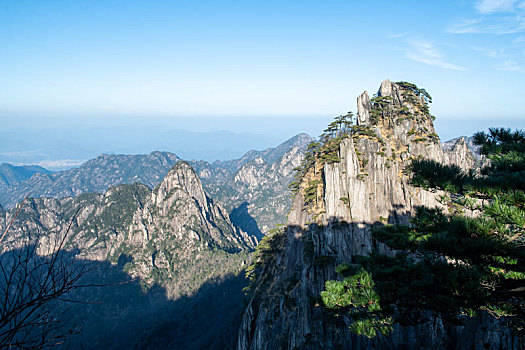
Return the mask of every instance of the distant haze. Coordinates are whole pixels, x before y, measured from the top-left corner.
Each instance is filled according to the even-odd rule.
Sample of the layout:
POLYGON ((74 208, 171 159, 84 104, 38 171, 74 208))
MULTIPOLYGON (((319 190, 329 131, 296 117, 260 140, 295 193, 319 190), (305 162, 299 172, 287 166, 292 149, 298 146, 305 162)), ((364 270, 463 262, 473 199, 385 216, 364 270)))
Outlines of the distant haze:
MULTIPOLYGON (((212 162, 216 160, 226 160, 238 158, 250 150, 260 150, 278 145, 281 142, 302 132, 317 137, 334 117, 326 115, 317 117, 310 116, 306 117, 290 116, 284 117, 152 117, 125 116, 69 118, 63 117, 36 117, 20 116, 3 119, 3 127, 0 131, 0 163, 25 164, 36 164, 51 170, 59 170, 74 167, 102 153, 113 154, 147 154, 153 151, 170 151, 185 159, 206 160, 212 162)), ((435 123, 436 129, 442 141, 465 135, 469 136, 476 131, 484 130, 492 126, 501 126, 515 128, 524 128, 522 119, 506 119, 482 120, 443 118, 437 116, 435 123)))

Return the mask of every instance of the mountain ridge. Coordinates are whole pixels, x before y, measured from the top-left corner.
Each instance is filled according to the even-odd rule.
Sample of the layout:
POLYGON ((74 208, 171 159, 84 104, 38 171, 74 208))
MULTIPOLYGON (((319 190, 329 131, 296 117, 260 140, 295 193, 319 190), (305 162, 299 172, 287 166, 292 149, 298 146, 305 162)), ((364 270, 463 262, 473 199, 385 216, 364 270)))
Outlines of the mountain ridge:
MULTIPOLYGON (((38 254, 44 257, 54 249, 56 240, 66 236, 65 247, 72 264, 79 264, 85 261, 93 267, 87 277, 91 284, 100 285, 103 281, 110 280, 112 284, 125 286, 116 293, 123 293, 132 287, 124 287, 131 281, 138 281, 144 293, 158 295, 156 303, 169 307, 174 301, 192 296, 208 283, 231 280, 240 295, 229 298, 231 302, 240 299, 243 280, 239 275, 240 271, 249 261, 249 255, 258 241, 232 224, 226 212, 211 199, 205 191, 196 173, 187 162, 180 161, 171 168, 159 184, 153 190, 141 183, 113 185, 104 194, 84 193, 79 196, 58 199, 52 198, 30 198, 22 207, 5 239, 2 251, 21 247, 28 242, 36 245, 38 254), (115 275, 120 276, 118 280, 112 280, 115 275), (102 270, 95 266, 106 266, 102 270)), ((77 313, 85 314, 84 318, 73 317, 82 324, 89 324, 92 328, 87 330, 88 338, 73 338, 69 346, 77 347, 80 341, 83 347, 94 348, 112 346, 110 331, 96 325, 105 323, 101 320, 107 317, 114 322, 128 314, 135 305, 127 305, 110 294, 103 293, 104 297, 96 303, 104 302, 114 314, 104 317, 105 308, 101 309, 87 303, 74 306, 77 313)), ((143 336, 168 322, 163 308, 158 306, 152 311, 142 304, 136 312, 138 317, 143 313, 151 323, 132 322, 134 329, 123 342, 132 345, 139 344, 143 336)), ((16 208, 0 216, 0 226, 3 230, 15 214, 16 208)), ((171 314, 171 321, 184 322, 184 315, 171 314)), ((229 313, 224 320, 228 322, 236 317, 236 313, 229 313)), ((232 284, 226 283, 224 288, 232 288, 232 284)), ((92 296, 81 294, 90 301, 92 296)), ((208 315, 209 319, 222 315, 208 315)))
MULTIPOLYGON (((318 349, 323 348, 438 348, 443 349, 459 345, 460 350, 470 348, 477 338, 494 348, 519 348, 523 338, 516 336, 497 319, 481 313, 461 326, 448 323, 437 315, 428 314, 428 320, 414 326, 387 323, 392 329, 391 334, 366 337, 351 331, 355 320, 344 309, 331 313, 324 305, 320 295, 328 286, 328 281, 340 281, 339 273, 343 267, 358 264, 359 258, 374 253, 395 256, 395 251, 372 237, 372 228, 392 224, 409 225, 416 208, 423 206, 434 208, 446 208, 439 198, 444 192, 427 190, 412 186, 406 168, 411 161, 423 158, 430 159, 442 164, 455 164, 466 170, 471 164, 471 159, 460 152, 470 152, 465 142, 455 142, 457 157, 452 157, 442 150, 433 126, 433 116, 429 113, 428 104, 431 99, 426 91, 406 82, 393 83, 386 79, 372 100, 366 91, 358 97, 357 125, 348 127, 347 131, 341 132, 347 116, 336 120, 326 131, 323 144, 312 145, 312 152, 306 155, 295 188, 297 192, 286 227, 265 239, 249 272, 252 292, 241 323, 237 346, 238 350, 278 348, 318 349)), ((354 311, 352 304, 347 309, 354 311)))

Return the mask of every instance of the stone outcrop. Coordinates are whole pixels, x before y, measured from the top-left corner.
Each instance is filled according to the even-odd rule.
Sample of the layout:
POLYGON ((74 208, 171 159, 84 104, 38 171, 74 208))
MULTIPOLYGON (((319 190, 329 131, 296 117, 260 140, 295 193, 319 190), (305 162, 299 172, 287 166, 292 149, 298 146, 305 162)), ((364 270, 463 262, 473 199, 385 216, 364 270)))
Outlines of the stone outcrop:
MULTIPOLYGON (((50 198, 30 199, 23 207, 4 243, 4 249, 15 247, 29 241, 37 244, 39 253, 44 256, 49 253, 55 241, 67 233, 66 250, 76 250, 79 258, 117 263, 122 256, 129 260, 125 271, 133 277, 140 278, 146 286, 161 285, 166 289, 169 298, 175 298, 183 294, 189 294, 207 280, 238 272, 248 258, 248 253, 257 245, 257 240, 232 224, 226 212, 212 200, 204 190, 198 176, 188 163, 179 161, 153 190, 142 184, 112 186, 103 194, 84 194, 75 198, 54 199, 50 198), (71 229, 67 231, 71 221, 71 229)), ((0 218, 0 227, 4 227, 14 213, 14 209, 0 218)))
POLYGON ((481 161, 478 154, 478 159, 476 159, 476 154, 469 145, 469 141, 467 137, 463 136, 450 141, 446 143, 441 144, 443 150, 444 156, 444 162, 447 164, 456 165, 464 171, 467 172, 472 169, 478 166, 481 161))
POLYGON ((393 253, 387 246, 372 239, 371 227, 376 224, 408 224, 412 212, 418 206, 440 206, 435 193, 411 186, 404 171, 410 160, 422 157, 442 162, 464 162, 463 155, 451 156, 443 153, 433 126, 433 118, 425 107, 427 102, 401 85, 387 80, 382 83, 378 94, 388 106, 380 113, 365 107, 366 93, 358 99, 358 125, 364 128, 341 141, 338 154, 340 161, 329 164, 318 161, 307 171, 288 218, 288 227, 276 240, 271 257, 262 267, 253 288, 254 292, 244 314, 238 338, 238 349, 368 349, 401 348, 414 349, 429 348, 444 349, 456 347, 462 349, 504 348, 517 349, 524 345, 523 340, 514 336, 508 329, 501 328, 498 321, 484 315, 471 319, 462 327, 444 323, 439 317, 430 317, 426 323, 411 327, 402 327, 396 323, 392 334, 371 339, 351 333, 348 326, 353 322, 344 315, 336 320, 326 315, 319 295, 328 280, 337 278, 334 268, 339 264, 354 261, 355 256, 368 255, 373 249, 386 254, 393 253), (311 196, 313 186, 317 186, 314 200, 306 200, 307 193, 311 196), (369 125, 359 118, 366 115, 369 119, 369 125))
POLYGON ((292 202, 288 186, 293 180, 295 173, 293 169, 301 164, 307 146, 313 139, 305 134, 299 134, 276 147, 261 151, 250 151, 240 159, 232 161, 208 163, 200 162, 193 164, 201 179, 205 188, 230 214, 231 219, 245 231, 260 236, 266 234, 279 223, 284 223, 292 202))
POLYGON ((360 95, 358 96, 357 101, 357 125, 368 125, 369 121, 369 117, 371 106, 371 104, 369 96, 366 90, 360 95))

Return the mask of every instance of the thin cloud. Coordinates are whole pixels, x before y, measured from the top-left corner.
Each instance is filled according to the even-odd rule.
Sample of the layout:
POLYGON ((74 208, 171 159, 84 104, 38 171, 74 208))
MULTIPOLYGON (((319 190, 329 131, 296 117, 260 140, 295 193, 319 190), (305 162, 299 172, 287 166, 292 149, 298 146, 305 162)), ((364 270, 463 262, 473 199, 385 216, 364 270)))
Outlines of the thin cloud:
POLYGON ((480 13, 485 14, 490 14, 500 12, 510 12, 514 11, 517 0, 482 0, 476 4, 476 8, 480 13))
POLYGON ((525 32, 525 17, 517 16, 506 16, 504 17, 496 18, 472 19, 464 19, 448 28, 446 32, 454 34, 497 34, 495 35, 513 34, 525 32))
POLYGON ((451 63, 445 60, 444 56, 429 42, 425 42, 409 41, 411 49, 405 53, 406 58, 410 59, 414 61, 437 67, 444 69, 451 70, 463 71, 466 69, 459 66, 451 63))
POLYGON ((389 39, 393 39, 400 38, 405 36, 406 35, 402 33, 398 33, 396 34, 390 34, 385 38, 389 39))
POLYGON ((479 52, 488 57, 493 58, 500 58, 508 56, 505 54, 503 49, 498 50, 494 50, 485 48, 477 47, 472 47, 473 50, 479 52))
POLYGON ((521 72, 525 72, 525 68, 519 64, 515 61, 505 61, 499 65, 495 66, 496 71, 497 70, 504 71, 521 72))
POLYGON ((447 33, 460 34, 493 34, 498 35, 513 34, 525 32, 525 0, 481 0, 476 3, 475 8, 479 15, 475 18, 463 19, 446 29, 447 33))
POLYGON ((86 162, 88 160, 82 159, 64 159, 62 160, 46 160, 37 162, 33 162, 34 165, 36 165, 49 169, 53 170, 70 168, 79 166, 86 162))

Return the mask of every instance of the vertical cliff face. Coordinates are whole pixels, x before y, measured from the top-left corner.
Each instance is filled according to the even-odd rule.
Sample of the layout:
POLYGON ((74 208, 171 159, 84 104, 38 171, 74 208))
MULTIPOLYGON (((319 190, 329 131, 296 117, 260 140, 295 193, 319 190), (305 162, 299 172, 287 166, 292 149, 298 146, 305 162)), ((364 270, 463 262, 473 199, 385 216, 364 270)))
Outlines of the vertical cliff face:
POLYGON ((477 154, 473 152, 469 146, 467 137, 462 136, 456 139, 449 143, 443 143, 442 147, 444 154, 444 160, 446 164, 454 164, 467 171, 476 167, 477 163, 481 163, 481 159, 476 159, 477 154))
POLYGON ((370 235, 371 227, 376 224, 407 224, 411 214, 417 206, 441 206, 436 199, 437 194, 411 186, 405 170, 411 160, 424 157, 441 162, 464 161, 443 153, 433 126, 433 119, 428 110, 429 94, 408 83, 393 83, 387 80, 383 82, 375 98, 370 99, 366 92, 358 97, 357 126, 349 136, 343 138, 337 151, 338 161, 324 162, 317 159, 304 175, 288 219, 288 227, 280 237, 275 237, 271 255, 260 263, 260 271, 253 286, 253 293, 244 315, 238 340, 238 349, 270 349, 394 348, 404 346, 411 348, 448 348, 456 342, 471 344, 486 342, 512 348, 513 339, 507 331, 498 330, 493 321, 484 320, 483 332, 479 322, 473 321, 461 329, 445 325, 439 318, 431 318, 427 323, 412 327, 395 326, 392 334, 370 339, 352 334, 348 328, 352 321, 345 316, 335 319, 325 312, 319 297, 326 281, 337 278, 334 268, 339 264, 352 261, 356 256, 369 254, 374 249, 391 255, 390 249, 383 244, 375 242, 370 235))
POLYGON ((292 202, 288 185, 293 180, 294 174, 293 169, 301 163, 307 146, 312 140, 307 134, 299 134, 276 147, 260 151, 250 151, 240 159, 224 162, 215 162, 211 164, 204 162, 195 163, 195 168, 203 182, 204 187, 220 205, 228 211, 232 220, 237 225, 245 231, 260 236, 266 234, 278 223, 284 223, 292 202))

